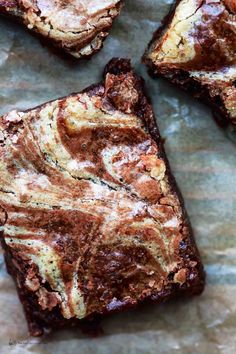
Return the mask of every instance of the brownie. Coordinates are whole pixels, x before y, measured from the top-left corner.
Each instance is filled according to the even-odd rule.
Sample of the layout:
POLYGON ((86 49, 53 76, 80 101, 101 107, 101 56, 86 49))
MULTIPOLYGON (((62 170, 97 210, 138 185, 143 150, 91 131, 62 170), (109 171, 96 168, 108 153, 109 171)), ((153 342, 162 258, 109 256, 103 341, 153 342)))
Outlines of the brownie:
POLYGON ((72 94, 27 111, 13 111, 0 118, 0 143, 1 153, 0 194, 2 243, 8 270, 14 279, 28 320, 30 335, 37 336, 53 328, 83 324, 85 320, 92 323, 98 318, 110 313, 134 307, 146 300, 161 302, 174 297, 200 294, 204 286, 204 271, 185 210, 184 205, 168 163, 152 109, 143 89, 143 80, 134 73, 128 59, 113 59, 106 67, 103 82, 90 87, 80 93, 72 94))
POLYGON ((69 54, 76 58, 87 57, 92 55, 100 49, 111 28, 114 19, 119 15, 123 2, 119 0, 111 0, 99 1, 95 0, 83 1, 72 0, 68 1, 60 0, 0 0, 0 14, 9 15, 13 19, 19 21, 25 25, 29 30, 38 35, 47 42, 69 54))
POLYGON ((163 77, 203 101, 207 103, 212 107, 215 118, 223 125, 236 124, 236 6, 235 0, 178 0, 167 16, 164 20, 161 27, 155 32, 152 40, 144 56, 144 61, 149 67, 152 74, 163 77))

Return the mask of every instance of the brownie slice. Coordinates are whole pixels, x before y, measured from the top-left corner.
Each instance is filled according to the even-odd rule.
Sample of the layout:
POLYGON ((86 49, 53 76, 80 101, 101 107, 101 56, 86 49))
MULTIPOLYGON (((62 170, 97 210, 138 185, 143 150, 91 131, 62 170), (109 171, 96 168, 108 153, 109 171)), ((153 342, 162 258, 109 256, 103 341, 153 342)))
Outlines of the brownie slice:
POLYGON ((224 125, 230 124, 236 124, 236 0, 179 0, 175 5, 163 22, 162 26, 155 33, 144 58, 145 63, 149 66, 153 74, 164 77, 181 88, 193 94, 194 96, 211 105, 216 119, 224 125))
POLYGON ((204 286, 204 272, 180 194, 170 170, 151 106, 144 93, 142 80, 132 70, 129 59, 113 59, 106 67, 104 81, 81 92, 45 104, 25 112, 13 111, 0 118, 0 186, 2 244, 8 270, 15 280, 28 322, 31 335, 40 335, 47 329, 84 323, 83 319, 94 321, 98 316, 132 307, 146 300, 161 302, 176 296, 200 294, 204 286))
POLYGON ((94 0, 84 1, 70 0, 72 1, 54 0, 0 0, 0 14, 9 15, 14 19, 23 23, 29 30, 45 39, 54 46, 59 48, 76 58, 91 56, 101 48, 104 40, 108 35, 115 17, 119 15, 123 2, 119 0, 110 0, 100 1, 94 0))

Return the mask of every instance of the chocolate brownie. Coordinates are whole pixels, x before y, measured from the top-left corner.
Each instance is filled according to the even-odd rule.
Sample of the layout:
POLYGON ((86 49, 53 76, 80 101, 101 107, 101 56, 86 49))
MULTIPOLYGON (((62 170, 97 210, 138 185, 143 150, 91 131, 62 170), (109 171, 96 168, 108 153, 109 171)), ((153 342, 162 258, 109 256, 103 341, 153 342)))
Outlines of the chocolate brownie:
POLYGON ((162 25, 155 34, 144 57, 145 63, 150 67, 153 74, 164 77, 181 88, 193 94, 194 96, 211 105, 216 118, 222 123, 226 125, 229 123, 236 124, 236 0, 178 0, 174 7, 169 14, 164 20, 162 25))
POLYGON ((94 321, 98 316, 132 307, 146 300, 161 302, 176 296, 200 294, 204 286, 204 273, 183 203, 167 160, 151 106, 144 93, 143 82, 133 71, 129 60, 113 59, 106 67, 104 81, 81 92, 45 104, 25 112, 13 111, 0 118, 0 148, 1 153, 0 194, 2 242, 8 270, 15 280, 28 322, 31 335, 42 335, 45 329, 84 323, 83 319, 94 321))
POLYGON ((99 1, 95 0, 83 1, 71 0, 67 1, 59 0, 0 0, 0 14, 9 15, 13 18, 21 22, 31 31, 39 35, 55 46, 76 58, 90 56, 99 50, 102 46, 104 40, 108 35, 114 19, 119 15, 123 2, 119 0, 111 0, 99 1))

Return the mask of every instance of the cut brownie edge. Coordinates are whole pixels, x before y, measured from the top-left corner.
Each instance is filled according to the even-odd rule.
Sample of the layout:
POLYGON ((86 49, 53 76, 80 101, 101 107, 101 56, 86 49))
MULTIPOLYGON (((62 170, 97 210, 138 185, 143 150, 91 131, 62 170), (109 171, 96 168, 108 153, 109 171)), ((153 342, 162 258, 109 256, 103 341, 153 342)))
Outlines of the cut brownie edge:
POLYGON ((174 70, 170 73, 168 69, 160 71, 155 68, 155 65, 148 60, 144 59, 143 62, 149 67, 148 72, 151 77, 156 78, 162 78, 167 80, 171 84, 176 87, 177 87, 192 96, 197 100, 202 103, 208 105, 212 112, 212 115, 215 121, 221 128, 225 128, 230 125, 234 126, 236 124, 236 120, 231 118, 224 104, 220 95, 215 95, 213 98, 210 94, 208 88, 192 78, 190 76, 186 71, 182 70, 174 70))
MULTIPOLYGON (((53 208, 43 210, 39 198, 37 210, 32 199, 28 201, 27 190, 24 199, 27 209, 14 205, 16 199, 11 199, 14 206, 10 206, 6 195, 0 195, 0 204, 7 210, 8 218, 5 222, 5 233, 16 233, 10 237, 5 234, 2 240, 8 269, 16 281, 20 298, 25 310, 30 332, 34 336, 43 334, 46 329, 78 325, 82 325, 84 321, 93 321, 98 317, 132 308, 145 301, 161 302, 177 296, 200 294, 204 287, 204 272, 194 240, 182 199, 170 170, 152 110, 143 88, 143 80, 134 73, 128 60, 114 59, 105 68, 105 82, 90 87, 79 94, 75 94, 43 105, 24 113, 23 120, 37 131, 39 122, 38 114, 45 118, 42 113, 53 105, 60 108, 57 114, 57 125, 61 120, 69 103, 71 118, 76 112, 74 108, 78 98, 85 113, 92 101, 107 121, 108 131, 99 128, 97 137, 104 144, 103 136, 112 140, 112 149, 118 150, 114 156, 114 166, 122 166, 122 181, 113 183, 103 170, 96 172, 106 185, 94 186, 94 177, 84 180, 79 178, 77 182, 67 178, 60 170, 62 161, 57 162, 59 173, 55 168, 53 174, 58 174, 64 181, 64 193, 75 192, 77 187, 82 183, 89 196, 95 186, 96 197, 99 202, 99 189, 102 188, 102 197, 115 195, 119 202, 131 203, 129 219, 117 224, 117 230, 111 245, 98 243, 96 247, 96 258, 86 250, 79 274, 83 279, 79 287, 83 293, 87 313, 81 317, 66 314, 67 318, 62 314, 60 297, 64 296, 62 291, 46 279, 43 269, 38 273, 37 266, 28 261, 27 247, 19 247, 31 229, 30 223, 25 224, 26 230, 21 242, 13 226, 18 212, 35 223, 37 238, 47 229, 48 237, 55 241, 55 232, 60 233, 57 247, 63 251, 64 262, 68 263, 62 274, 69 276, 70 255, 67 251, 68 244, 63 243, 64 232, 69 233, 74 240, 70 218, 79 224, 83 223, 83 228, 96 222, 91 216, 87 221, 80 218, 76 208, 70 211, 71 216, 66 211, 66 205, 62 207, 53 203, 53 208), (117 244, 116 238, 120 232, 135 237, 123 246, 124 235, 117 244), (125 144, 127 164, 121 159, 123 152, 118 148, 122 138, 125 144), (117 123, 113 119, 119 119, 119 123, 123 128, 119 138, 119 129, 111 126, 117 123), (159 226, 168 248, 166 248, 157 234, 159 226), (166 226, 160 226, 148 215, 155 212, 158 223, 166 223, 166 226), (144 174, 139 183, 132 177, 132 173, 144 174), (161 269, 156 262, 156 252, 161 252, 157 259, 163 257, 161 269), (158 160, 150 151, 158 151, 158 160), (18 243, 17 247, 10 243, 16 239, 18 243), (160 182, 163 190, 157 193, 160 182), (132 229, 131 225, 136 223, 139 227, 132 229), (141 148, 137 156, 137 162, 132 161, 141 148), (127 129, 122 123, 127 120, 127 129), (152 193, 147 195, 148 189, 152 189, 152 193), (66 184, 70 181, 71 185, 69 189, 66 184), (132 154, 128 152, 134 146, 132 154), (27 279, 28 288, 24 285, 27 279), (143 182, 148 184, 143 188, 143 182), (103 287, 102 293, 98 287, 103 287), (179 226, 175 229, 177 221, 179 226)), ((7 141, 15 141, 14 119, 21 120, 13 115, 5 115, 9 123, 7 141)), ((40 180, 46 176, 53 179, 47 165, 43 166, 37 162, 37 170, 44 168, 44 173, 40 175, 40 180)), ((41 197, 35 184, 34 196, 41 197)), ((63 144, 71 149, 75 144, 68 146, 68 142, 63 140, 63 144)), ((18 132, 23 136, 23 125, 18 128, 18 132)), ((83 232, 77 236, 82 243, 83 232)), ((49 204, 52 197, 47 191, 49 204)), ((70 252, 77 249, 74 244, 70 252)), ((43 148, 42 141, 38 141, 39 145, 43 148)), ((67 203, 64 196, 60 194, 61 198, 67 203)), ((87 244, 81 243, 82 250, 87 244)), ((89 241, 93 249, 94 241, 89 241)), ((94 203, 94 213, 97 207, 94 203)), ((97 152, 99 158, 99 145, 97 152)), ((64 135, 59 136, 64 140, 64 135)), ((121 219, 123 214, 118 214, 121 219)))

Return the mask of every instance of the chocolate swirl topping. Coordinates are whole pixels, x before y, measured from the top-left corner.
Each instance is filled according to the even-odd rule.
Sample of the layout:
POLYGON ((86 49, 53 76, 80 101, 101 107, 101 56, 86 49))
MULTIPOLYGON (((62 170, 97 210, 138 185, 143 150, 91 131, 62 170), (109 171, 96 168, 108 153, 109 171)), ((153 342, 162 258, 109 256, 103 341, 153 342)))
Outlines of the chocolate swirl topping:
POLYGON ((148 297, 157 298, 164 289, 192 287, 193 292, 201 291, 202 285, 194 284, 200 268, 198 255, 190 237, 190 230, 178 196, 173 187, 173 181, 154 122, 151 108, 143 94, 141 81, 132 71, 127 61, 114 60, 108 67, 104 83, 77 94, 51 102, 27 112, 14 111, 0 118, 1 143, 0 148, 0 203, 8 218, 1 218, 4 242, 14 261, 14 265, 23 276, 19 277, 19 284, 35 295, 41 311, 59 311, 65 319, 77 318, 82 319, 92 314, 112 311, 127 304, 132 305, 148 297), (124 69, 118 73, 114 71, 120 66, 124 69))

